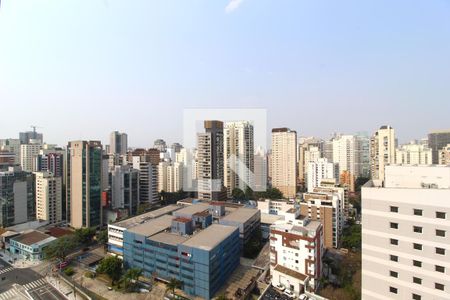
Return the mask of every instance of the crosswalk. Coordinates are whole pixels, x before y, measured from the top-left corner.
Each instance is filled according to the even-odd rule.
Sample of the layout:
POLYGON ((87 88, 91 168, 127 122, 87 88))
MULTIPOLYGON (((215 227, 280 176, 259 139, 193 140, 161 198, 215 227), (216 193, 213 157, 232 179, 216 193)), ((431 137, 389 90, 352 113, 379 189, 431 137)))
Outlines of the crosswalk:
POLYGON ((42 278, 31 282, 24 285, 22 286, 27 290, 34 289, 44 285, 48 283, 47 282, 45 279, 42 278))
POLYGON ((0 270, 0 274, 1 274, 14 270, 14 268, 12 267, 8 267, 0 270))
POLYGON ((14 299, 18 298, 18 293, 15 289, 11 289, 2 293, 0 293, 0 300, 3 300, 14 299))

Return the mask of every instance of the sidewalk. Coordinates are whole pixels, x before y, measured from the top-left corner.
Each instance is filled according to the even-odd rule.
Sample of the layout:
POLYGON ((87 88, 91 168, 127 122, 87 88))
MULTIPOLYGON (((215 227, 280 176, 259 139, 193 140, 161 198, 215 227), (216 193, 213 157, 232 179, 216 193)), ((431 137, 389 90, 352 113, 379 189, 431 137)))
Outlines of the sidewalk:
POLYGON ((77 293, 74 296, 74 292, 73 287, 68 285, 65 281, 60 279, 59 277, 47 276, 46 275, 46 279, 49 283, 51 285, 65 296, 68 300, 84 299, 84 297, 77 293))
POLYGON ((4 252, 0 252, 2 256, 1 259, 9 263, 15 268, 27 268, 34 267, 42 263, 42 261, 31 261, 25 260, 20 258, 16 255, 11 254, 9 251, 2 251, 4 252))

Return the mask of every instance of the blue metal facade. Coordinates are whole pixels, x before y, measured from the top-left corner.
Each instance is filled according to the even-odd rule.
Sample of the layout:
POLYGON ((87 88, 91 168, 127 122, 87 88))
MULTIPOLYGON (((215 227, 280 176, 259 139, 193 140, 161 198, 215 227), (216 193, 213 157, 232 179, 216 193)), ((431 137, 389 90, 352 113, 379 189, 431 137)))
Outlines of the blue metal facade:
POLYGON ((239 231, 237 227, 233 233, 222 241, 211 250, 207 250, 193 247, 189 247, 182 244, 175 246, 153 241, 138 234, 126 231, 124 233, 124 263, 126 268, 142 268, 145 277, 150 277, 154 275, 160 278, 168 280, 175 278, 179 280, 183 283, 183 290, 190 295, 199 296, 209 300, 218 291, 239 264, 240 255, 239 238, 239 231))

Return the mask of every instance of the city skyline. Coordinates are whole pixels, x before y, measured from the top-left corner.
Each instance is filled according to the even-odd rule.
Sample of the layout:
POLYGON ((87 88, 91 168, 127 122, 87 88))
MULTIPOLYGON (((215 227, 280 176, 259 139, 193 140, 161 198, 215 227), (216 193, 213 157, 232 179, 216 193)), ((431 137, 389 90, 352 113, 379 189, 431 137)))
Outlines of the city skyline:
POLYGON ((350 0, 347 6, 339 3, 314 3, 291 1, 284 5, 269 1, 196 1, 192 2, 138 1, 124 5, 116 1, 98 1, 84 3, 34 3, 30 1, 3 1, 0 13, 0 96, 3 111, 21 111, 20 115, 3 113, 0 123, 3 136, 14 137, 16 132, 28 130, 31 123, 41 126, 48 141, 64 145, 68 140, 101 139, 105 144, 110 131, 120 130, 130 134, 130 145, 148 146, 159 137, 180 141, 182 136, 181 119, 183 108, 267 108, 269 128, 288 127, 297 131, 300 136, 328 137, 334 131, 350 134, 359 131, 373 132, 383 125, 391 125, 397 130, 400 143, 425 136, 428 131, 449 128, 445 115, 450 110, 448 79, 450 43, 445 37, 450 35, 449 4, 445 1, 379 1, 370 4, 350 0), (315 122, 315 113, 320 113, 325 122, 315 122))

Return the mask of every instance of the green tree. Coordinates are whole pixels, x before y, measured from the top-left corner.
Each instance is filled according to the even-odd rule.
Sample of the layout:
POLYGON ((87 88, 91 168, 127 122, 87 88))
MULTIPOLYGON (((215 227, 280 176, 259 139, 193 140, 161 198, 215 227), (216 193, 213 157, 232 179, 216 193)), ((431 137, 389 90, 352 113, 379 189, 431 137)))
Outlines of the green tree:
POLYGON ((264 199, 270 199, 274 200, 278 199, 282 199, 284 198, 282 193, 279 189, 275 188, 271 188, 264 192, 255 192, 254 194, 254 198, 257 199, 263 198, 264 199))
POLYGON ((96 239, 99 244, 106 245, 108 241, 108 233, 106 229, 99 231, 96 236, 96 239))
POLYGON ((230 300, 225 294, 221 294, 214 299, 216 300, 230 300))
POLYGON ((245 192, 245 198, 248 200, 253 200, 254 198, 254 193, 252 189, 248 186, 247 185, 245 192))
POLYGON ((361 226, 356 224, 350 226, 344 230, 342 238, 342 245, 344 248, 348 248, 352 249, 353 248, 360 249, 361 247, 361 226))
POLYGON ((169 282, 167 284, 167 289, 172 291, 172 294, 175 295, 175 289, 181 289, 182 285, 182 282, 175 278, 171 278, 169 282))
POLYGON ((108 256, 103 259, 100 263, 96 271, 99 273, 108 275, 112 281, 111 283, 113 286, 115 282, 121 278, 122 272, 122 260, 115 256, 108 256))
POLYGON ((246 197, 244 191, 242 191, 242 190, 238 188, 234 188, 232 191, 232 197, 234 200, 241 201, 245 199, 246 197))
POLYGON ((244 244, 243 255, 244 257, 249 258, 256 258, 258 255, 262 247, 262 236, 260 228, 257 228, 252 235, 248 241, 244 244))
POLYGON ((132 269, 128 269, 122 277, 121 281, 124 283, 124 286, 127 291, 133 291, 137 285, 137 282, 140 276, 142 276, 143 271, 141 270, 143 269, 135 268, 130 268, 132 269))
POLYGON ((83 245, 87 245, 91 243, 93 238, 94 237, 96 232, 95 228, 79 228, 81 229, 76 229, 74 233, 76 239, 78 243, 83 245))
POLYGON ((66 236, 61 237, 56 240, 46 247, 44 249, 44 257, 49 260, 58 259, 62 261, 65 261, 67 256, 78 246, 78 243, 75 237, 70 235, 66 235, 66 236))

